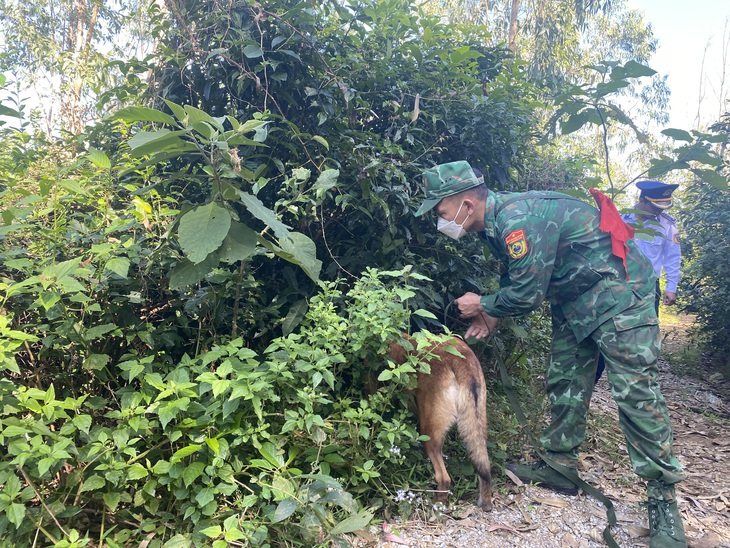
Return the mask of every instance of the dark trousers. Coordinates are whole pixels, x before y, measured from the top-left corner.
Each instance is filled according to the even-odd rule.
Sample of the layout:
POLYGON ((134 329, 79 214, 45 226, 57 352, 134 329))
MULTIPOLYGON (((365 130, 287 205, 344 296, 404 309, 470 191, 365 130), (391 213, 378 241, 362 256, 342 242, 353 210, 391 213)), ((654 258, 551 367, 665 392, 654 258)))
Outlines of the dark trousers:
MULTIPOLYGON (((605 361, 603 355, 600 353, 597 362, 597 368, 595 378, 595 384, 599 381, 602 375, 605 368, 605 361)), ((661 293, 659 281, 658 279, 656 283, 655 296, 655 311, 658 318, 659 312, 659 308, 661 297, 661 293)))

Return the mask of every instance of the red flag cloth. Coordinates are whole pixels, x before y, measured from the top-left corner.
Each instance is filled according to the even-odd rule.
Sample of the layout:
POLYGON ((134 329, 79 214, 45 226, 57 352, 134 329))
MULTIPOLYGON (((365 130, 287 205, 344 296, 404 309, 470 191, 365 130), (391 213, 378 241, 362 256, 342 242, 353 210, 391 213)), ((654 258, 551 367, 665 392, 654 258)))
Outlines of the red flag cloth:
POLYGON ((633 238, 635 233, 634 229, 623 220, 620 215, 611 199, 595 188, 590 188, 589 191, 596 202, 600 212, 600 220, 599 229, 610 234, 612 246, 612 251, 613 255, 622 259, 624 267, 626 271, 626 279, 629 279, 626 257, 628 250, 627 241, 633 238))

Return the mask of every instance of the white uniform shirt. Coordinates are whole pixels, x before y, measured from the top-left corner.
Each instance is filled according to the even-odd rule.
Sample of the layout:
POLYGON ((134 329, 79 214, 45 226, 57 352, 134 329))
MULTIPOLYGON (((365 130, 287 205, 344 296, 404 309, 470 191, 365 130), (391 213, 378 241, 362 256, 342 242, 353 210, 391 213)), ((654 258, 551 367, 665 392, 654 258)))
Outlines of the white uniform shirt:
MULTIPOLYGON (((676 293, 680 275, 681 249, 675 219, 666 213, 662 213, 654 220, 650 219, 644 221, 644 227, 653 229, 660 233, 651 240, 635 238, 635 242, 640 249, 651 261, 658 278, 663 268, 666 275, 666 285, 665 292, 676 293)), ((634 214, 626 214, 621 217, 629 224, 635 227, 638 223, 634 214)))

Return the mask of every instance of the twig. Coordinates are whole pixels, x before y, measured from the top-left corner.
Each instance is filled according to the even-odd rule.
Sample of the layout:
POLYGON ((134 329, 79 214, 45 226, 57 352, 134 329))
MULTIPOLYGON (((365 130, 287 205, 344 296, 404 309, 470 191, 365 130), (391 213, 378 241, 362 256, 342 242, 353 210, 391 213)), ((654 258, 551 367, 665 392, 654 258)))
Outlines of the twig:
MULTIPOLYGON (((44 499, 30 478, 21 466, 18 466, 18 470, 23 476, 25 480, 31 487, 40 501, 42 506, 52 519, 64 535, 64 536, 68 537, 68 534, 52 512, 45 503, 44 499)), ((46 535, 50 534, 43 530, 46 535)), ((40 523, 37 527, 41 528, 40 523)), ((54 543, 58 542, 54 539, 54 543)), ((53 539, 51 535, 49 538, 53 539)))

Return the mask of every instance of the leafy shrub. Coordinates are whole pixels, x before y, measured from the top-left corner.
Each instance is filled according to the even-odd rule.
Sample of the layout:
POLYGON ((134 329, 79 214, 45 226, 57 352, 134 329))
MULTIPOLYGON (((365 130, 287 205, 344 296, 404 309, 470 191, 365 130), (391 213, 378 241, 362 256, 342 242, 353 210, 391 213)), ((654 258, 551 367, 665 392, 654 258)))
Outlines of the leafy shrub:
MULTIPOLYGON (((215 539, 215 546, 242 540, 258 545, 273 537, 313 541, 325 532, 335 538, 369 523, 374 510, 362 508, 357 496, 370 491, 387 498, 393 487, 402 485, 403 455, 415 451, 420 440, 404 401, 404 388, 412 388, 418 360, 383 368, 387 345, 407 327, 410 315, 406 303, 415 293, 408 283, 386 287, 383 277, 424 279, 407 270, 389 273, 368 272, 344 295, 330 282, 313 298, 300 330, 276 339, 261 353, 248 348, 241 338, 225 341, 194 357, 186 355, 176 362, 163 352, 130 352, 104 365, 117 387, 102 393, 105 382, 90 373, 85 381, 97 387, 74 396, 78 375, 67 385, 64 378, 43 377, 44 388, 32 388, 12 382, 18 371, 10 356, 28 337, 3 325, 3 338, 14 342, 5 347, 5 365, 15 375, 0 380, 0 398, 3 402, 1 438, 6 455, 0 464, 3 512, 0 516, 0 537, 24 545, 38 530, 53 544, 81 530, 88 540, 90 523, 100 527, 99 538, 113 547, 143 533, 159 543, 172 539, 199 544, 215 539), (378 375, 384 385, 371 393, 367 389, 378 375)), ((66 267, 67 284, 86 274, 83 270, 66 267)), ((5 296, 12 295, 14 284, 3 285, 5 296)))
POLYGON ((707 349, 714 358, 719 358, 726 372, 730 372, 730 362, 726 361, 730 349, 730 194, 706 183, 698 183, 693 188, 693 192, 688 195, 683 213, 683 223, 686 235, 682 242, 683 264, 681 286, 679 294, 685 310, 695 314, 704 334, 708 337, 707 349))

